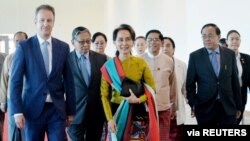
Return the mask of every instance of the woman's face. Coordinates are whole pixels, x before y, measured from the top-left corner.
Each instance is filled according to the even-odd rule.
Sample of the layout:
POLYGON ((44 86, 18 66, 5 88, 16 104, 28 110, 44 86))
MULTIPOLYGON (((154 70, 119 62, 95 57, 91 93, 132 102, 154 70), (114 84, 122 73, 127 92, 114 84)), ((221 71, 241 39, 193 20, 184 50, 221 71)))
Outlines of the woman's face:
POLYGON ((164 39, 163 41, 162 52, 171 57, 173 57, 174 53, 174 48, 172 42, 168 39, 164 39))
POLYGON ((98 36, 97 36, 93 44, 94 49, 95 51, 100 53, 103 54, 104 54, 106 46, 106 42, 104 37, 100 35, 98 36))
POLYGON ((138 55, 139 53, 139 55, 144 53, 146 49, 146 42, 144 38, 139 38, 137 40, 136 38, 135 44, 135 48, 138 55))
POLYGON ((130 54, 131 51, 134 43, 134 41, 132 40, 130 32, 127 30, 121 30, 119 31, 118 31, 116 40, 114 41, 114 45, 115 45, 117 50, 118 50, 121 55, 125 55, 130 54))
POLYGON ((233 50, 236 51, 237 51, 240 46, 241 40, 240 35, 235 32, 232 32, 228 37, 227 42, 228 40, 228 47, 233 50))

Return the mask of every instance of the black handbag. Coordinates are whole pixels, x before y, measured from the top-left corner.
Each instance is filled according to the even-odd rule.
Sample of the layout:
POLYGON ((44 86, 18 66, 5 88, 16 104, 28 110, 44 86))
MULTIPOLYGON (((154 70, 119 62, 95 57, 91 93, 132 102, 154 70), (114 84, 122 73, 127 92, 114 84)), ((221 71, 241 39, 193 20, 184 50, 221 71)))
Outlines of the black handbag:
POLYGON ((130 95, 129 89, 131 89, 135 95, 135 96, 139 98, 140 96, 144 94, 144 88, 143 83, 142 81, 138 83, 137 83, 130 79, 126 77, 125 77, 122 82, 121 88, 122 88, 121 92, 121 96, 125 97, 129 97, 130 95))

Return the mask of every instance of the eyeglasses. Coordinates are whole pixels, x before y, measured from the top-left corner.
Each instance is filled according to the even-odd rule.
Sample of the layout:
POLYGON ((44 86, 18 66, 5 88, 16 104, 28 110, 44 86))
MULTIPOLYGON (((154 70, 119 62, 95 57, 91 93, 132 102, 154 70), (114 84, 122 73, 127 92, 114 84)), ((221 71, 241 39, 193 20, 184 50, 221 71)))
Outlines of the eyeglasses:
POLYGON ((100 45, 104 45, 106 43, 104 42, 97 42, 93 43, 97 46, 100 45))
POLYGON ((157 42, 162 41, 158 38, 147 38, 147 40, 145 41, 150 42, 157 42))
POLYGON ((202 38, 203 40, 208 39, 212 39, 216 36, 214 35, 202 35, 202 38))
POLYGON ((76 39, 73 40, 76 40, 79 44, 84 45, 85 43, 89 45, 90 43, 91 45, 91 39, 84 40, 80 41, 76 39))

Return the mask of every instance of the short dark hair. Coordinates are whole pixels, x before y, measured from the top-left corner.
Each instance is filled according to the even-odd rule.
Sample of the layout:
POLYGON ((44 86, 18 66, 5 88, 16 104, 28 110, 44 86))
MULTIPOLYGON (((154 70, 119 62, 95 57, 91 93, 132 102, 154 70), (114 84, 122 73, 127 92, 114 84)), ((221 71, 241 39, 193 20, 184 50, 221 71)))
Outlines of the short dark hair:
POLYGON ((175 44, 174 40, 170 37, 163 37, 163 39, 167 39, 171 41, 170 42, 172 43, 174 50, 175 48, 175 44))
POLYGON ((218 41, 222 44, 226 44, 226 39, 224 38, 222 38, 218 41))
MULTIPOLYGON (((135 40, 136 35, 134 30, 130 25, 126 24, 121 24, 120 26, 114 29, 113 34, 113 41, 116 41, 118 32, 121 30, 126 30, 130 33, 131 37, 131 38, 134 42, 135 40)), ((118 49, 115 53, 116 56, 119 56, 119 52, 118 49)))
POLYGON ((105 42, 107 42, 107 38, 105 34, 101 32, 96 32, 92 37, 92 42, 93 44, 98 36, 102 36, 104 38, 105 42))
POLYGON ((203 29, 210 26, 215 28, 217 36, 218 35, 222 34, 221 33, 220 29, 219 28, 216 24, 212 23, 207 23, 209 24, 204 25, 201 30, 201 35, 203 30, 203 29))
POLYGON ((159 35, 160 40, 162 41, 163 40, 163 36, 161 32, 158 30, 155 29, 151 30, 147 32, 145 38, 146 36, 146 40, 148 36, 150 33, 158 33, 159 35))
POLYGON ((239 32, 236 30, 230 30, 227 34, 227 40, 228 38, 231 33, 235 33, 239 35, 240 36, 241 36, 239 32))
POLYGON ((72 40, 74 40, 79 33, 84 31, 88 32, 90 36, 91 36, 91 35, 90 31, 86 28, 82 26, 79 26, 75 28, 74 29, 72 32, 72 40))
POLYGON ((145 41, 145 37, 143 36, 137 36, 135 39, 135 40, 140 39, 144 39, 145 41))
POLYGON ((25 32, 21 31, 19 31, 15 33, 14 36, 14 37, 18 35, 19 34, 24 34, 26 40, 28 37, 28 36, 25 32))
POLYGON ((36 12, 35 13, 36 15, 34 16, 37 16, 38 12, 43 9, 46 10, 48 10, 52 12, 55 18, 55 12, 54 7, 51 7, 53 6, 46 4, 42 4, 44 5, 40 5, 40 6, 36 8, 36 12))
POLYGON ((113 41, 115 41, 117 37, 117 33, 121 30, 125 30, 129 31, 129 32, 131 36, 131 38, 134 42, 135 40, 136 35, 134 30, 130 25, 126 24, 121 24, 120 26, 116 28, 113 32, 113 41))

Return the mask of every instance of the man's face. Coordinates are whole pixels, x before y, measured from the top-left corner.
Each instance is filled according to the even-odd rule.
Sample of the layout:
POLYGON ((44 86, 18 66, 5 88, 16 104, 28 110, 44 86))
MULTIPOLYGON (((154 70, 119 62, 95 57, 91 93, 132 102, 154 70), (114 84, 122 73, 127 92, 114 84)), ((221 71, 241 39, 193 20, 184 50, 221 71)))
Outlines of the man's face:
POLYGON ((52 12, 48 10, 42 9, 37 13, 37 14, 35 18, 35 23, 37 30, 38 35, 44 39, 48 39, 51 35, 52 30, 54 25, 54 16, 52 12))
POLYGON ((160 36, 159 33, 150 33, 147 37, 146 42, 147 40, 147 44, 148 50, 151 54, 156 56, 157 55, 159 54, 160 49, 162 45, 162 42, 159 36, 160 36))
POLYGON ((15 46, 20 42, 26 39, 25 34, 21 33, 17 34, 14 38, 14 42, 15 46))
POLYGON ((72 43, 76 50, 82 54, 85 54, 89 52, 91 45, 91 39, 90 35, 88 31, 84 31, 80 32, 75 38, 75 39, 72 40, 72 43))
POLYGON ((203 43, 206 48, 214 50, 215 49, 216 49, 218 42, 219 44, 220 35, 218 35, 217 36, 215 27, 209 26, 207 27, 205 27, 202 31, 202 37, 203 43))

